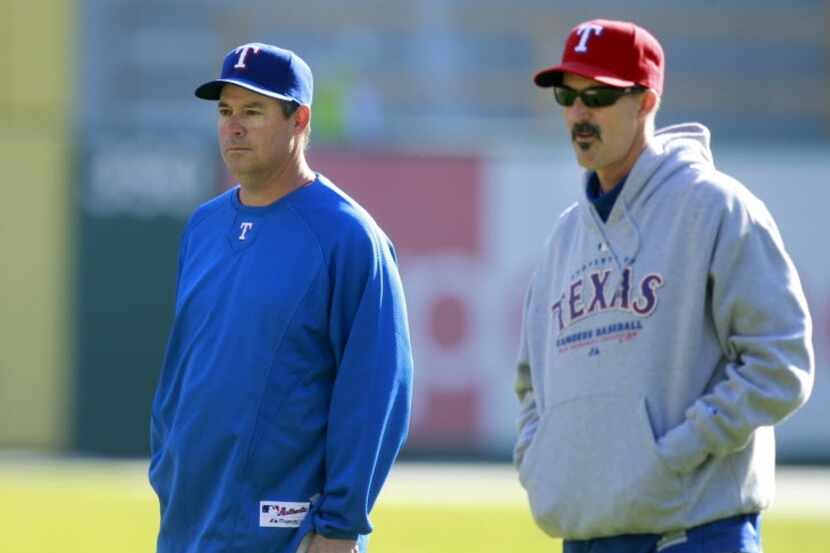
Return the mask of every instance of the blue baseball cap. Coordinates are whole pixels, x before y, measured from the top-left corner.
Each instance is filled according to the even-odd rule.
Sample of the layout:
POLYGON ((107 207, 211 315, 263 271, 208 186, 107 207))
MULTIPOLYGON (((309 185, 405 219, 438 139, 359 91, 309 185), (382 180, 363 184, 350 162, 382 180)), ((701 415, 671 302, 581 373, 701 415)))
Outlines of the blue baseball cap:
POLYGON ((277 99, 296 102, 302 105, 311 106, 313 93, 313 78, 309 66, 294 52, 264 43, 248 43, 240 46, 232 50, 225 56, 220 78, 203 84, 195 90, 195 96, 208 100, 219 100, 222 88, 227 84, 233 84, 263 95, 277 99))

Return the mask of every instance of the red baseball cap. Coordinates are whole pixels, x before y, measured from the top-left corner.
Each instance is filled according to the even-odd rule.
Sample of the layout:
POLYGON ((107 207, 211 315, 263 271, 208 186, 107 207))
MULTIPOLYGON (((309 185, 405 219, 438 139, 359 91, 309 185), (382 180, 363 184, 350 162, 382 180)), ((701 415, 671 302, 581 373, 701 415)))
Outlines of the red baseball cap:
POLYGON ((664 77, 664 55, 662 47, 654 36, 645 29, 629 22, 597 19, 579 24, 571 30, 566 41, 560 64, 541 71, 535 75, 534 82, 539 87, 551 87, 561 85, 564 73, 569 72, 616 87, 626 87, 639 85, 653 89, 659 96, 662 92, 664 77))

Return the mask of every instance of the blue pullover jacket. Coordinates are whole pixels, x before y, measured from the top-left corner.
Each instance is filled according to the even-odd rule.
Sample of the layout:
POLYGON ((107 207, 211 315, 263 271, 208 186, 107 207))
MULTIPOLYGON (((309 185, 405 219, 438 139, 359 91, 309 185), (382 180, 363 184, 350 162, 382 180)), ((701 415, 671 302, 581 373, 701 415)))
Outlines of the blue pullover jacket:
POLYGON ((407 433, 411 403, 412 358, 404 297, 392 245, 370 216, 323 176, 264 208, 241 205, 236 187, 198 208, 186 226, 180 252, 175 318, 152 409, 150 481, 159 498, 161 515, 158 553, 265 552, 293 553, 308 531, 334 538, 359 538, 363 548, 371 527, 368 515, 407 433))

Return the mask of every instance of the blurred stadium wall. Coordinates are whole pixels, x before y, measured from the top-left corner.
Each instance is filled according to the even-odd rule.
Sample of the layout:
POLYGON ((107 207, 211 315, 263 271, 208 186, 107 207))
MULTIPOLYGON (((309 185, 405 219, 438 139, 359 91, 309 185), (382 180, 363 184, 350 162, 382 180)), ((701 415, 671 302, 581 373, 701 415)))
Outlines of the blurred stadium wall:
POLYGON ((0 162, 3 174, 3 214, 0 218, 0 249, 3 258, 0 274, 0 443, 50 449, 68 446, 71 390, 69 334, 71 219, 69 206, 71 148, 67 139, 71 115, 75 59, 72 47, 75 1, 35 2, 23 0, 3 0, 0 4, 0 162))
MULTIPOLYGON (((214 77, 226 50, 255 39, 296 49, 314 68, 316 83, 311 159, 315 168, 327 174, 370 209, 398 246, 409 303, 417 363, 415 416, 407 454, 506 457, 511 444, 516 407, 512 394, 512 375, 522 297, 533 262, 558 213, 576 197, 578 173, 553 99, 530 84, 533 71, 557 61, 565 34, 575 22, 598 16, 632 19, 654 30, 667 50, 668 76, 659 125, 698 119, 711 127, 717 165, 743 179, 771 207, 804 280, 815 319, 819 371, 815 397, 779 434, 780 453, 787 460, 830 460, 830 390, 823 383, 830 375, 830 260, 823 242, 830 229, 823 207, 830 201, 830 34, 830 0, 798 0, 787 3, 741 0, 699 4, 595 1, 591 2, 470 0, 351 1, 348 10, 333 10, 328 0, 310 0, 275 10, 269 0, 251 0, 242 10, 234 0, 78 0, 78 51, 57 68, 77 65, 76 100, 72 105, 74 173, 53 165, 55 182, 71 181, 75 195, 50 196, 55 211, 72 207, 77 223, 70 259, 60 258, 66 235, 58 231, 41 239, 37 253, 58 267, 52 271, 9 272, 26 286, 4 287, 3 328, 11 328, 39 302, 54 322, 49 341, 34 324, 4 334, 0 395, 44 398, 43 405, 4 403, 2 413, 25 413, 39 425, 0 432, 0 444, 20 447, 42 443, 77 451, 115 455, 146 455, 149 407, 172 314, 175 265, 180 230, 192 207, 229 185, 216 151, 214 105, 193 98, 194 85, 214 77), (73 298, 41 297, 39 279, 66 286, 73 298), (69 263, 75 269, 71 279, 62 271, 69 263)), ((34 255, 27 236, 25 251, 18 241, 2 244, 19 256, 34 255)), ((3 222, 22 226, 32 210, 20 210, 3 222)), ((65 21, 69 14, 59 10, 45 20, 65 21)), ((48 159, 49 149, 40 145, 35 160, 48 159)))

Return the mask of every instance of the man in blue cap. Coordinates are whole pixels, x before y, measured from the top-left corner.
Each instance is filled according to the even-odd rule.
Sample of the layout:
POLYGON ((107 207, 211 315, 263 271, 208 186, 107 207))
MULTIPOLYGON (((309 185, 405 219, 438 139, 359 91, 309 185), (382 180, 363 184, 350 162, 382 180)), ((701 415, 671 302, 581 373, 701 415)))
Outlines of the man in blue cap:
POLYGON ((371 527, 368 514, 406 437, 411 404, 412 359, 404 298, 392 244, 370 215, 325 177, 311 170, 304 156, 310 130, 313 83, 309 66, 293 52, 256 42, 235 48, 226 55, 220 77, 197 88, 196 96, 218 102, 218 131, 221 155, 238 185, 198 208, 188 222, 182 238, 178 269, 175 317, 152 409, 150 480, 159 498, 161 518, 157 547, 158 553, 265 552, 350 553, 364 550, 371 527))

